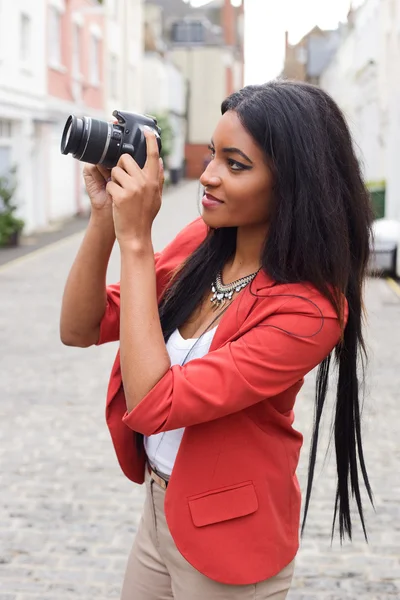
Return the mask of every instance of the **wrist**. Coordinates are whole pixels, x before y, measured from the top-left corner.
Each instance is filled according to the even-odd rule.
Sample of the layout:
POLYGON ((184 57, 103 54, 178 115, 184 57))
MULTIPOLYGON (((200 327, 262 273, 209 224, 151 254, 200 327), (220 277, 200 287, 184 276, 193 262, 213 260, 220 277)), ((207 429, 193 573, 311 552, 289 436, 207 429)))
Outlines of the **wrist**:
POLYGON ((112 208, 108 209, 109 208, 95 209, 91 209, 89 224, 98 227, 110 229, 114 230, 114 226, 112 208))
POLYGON ((151 238, 136 238, 125 240, 118 240, 120 248, 121 255, 124 254, 134 255, 140 257, 144 257, 148 255, 154 256, 154 251, 151 238))

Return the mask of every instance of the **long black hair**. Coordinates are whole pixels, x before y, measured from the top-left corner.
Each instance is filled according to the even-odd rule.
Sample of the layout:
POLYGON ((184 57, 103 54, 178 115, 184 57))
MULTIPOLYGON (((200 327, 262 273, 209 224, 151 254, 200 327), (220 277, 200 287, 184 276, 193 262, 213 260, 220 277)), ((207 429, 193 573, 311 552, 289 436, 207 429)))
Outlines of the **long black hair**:
MULTIPOLYGON (((334 424, 334 431, 338 482, 333 521, 332 536, 338 514, 341 541, 347 535, 352 538, 352 524, 350 512, 350 497, 354 495, 365 536, 366 532, 359 481, 359 469, 372 503, 372 494, 365 466, 361 436, 359 358, 363 373, 366 354, 362 330, 363 316, 363 286, 368 259, 372 217, 369 195, 364 186, 348 128, 341 112, 333 100, 319 88, 305 83, 278 80, 262 85, 248 86, 228 97, 222 104, 221 112, 235 111, 244 127, 264 151, 274 175, 275 181, 269 216, 269 230, 261 255, 262 268, 278 283, 310 282, 334 305, 342 328, 342 337, 333 353, 320 364, 317 377, 314 424, 309 463, 309 471, 302 528, 303 532, 309 508, 317 451, 319 427, 327 393, 330 365, 333 357, 338 365, 338 380, 334 424), (342 293, 348 303, 348 321, 344 324, 342 293)), ((223 266, 235 253, 237 227, 209 229, 205 240, 185 262, 175 276, 167 293, 160 303, 160 316, 165 341, 177 327, 184 323, 207 294, 210 284, 223 266)))

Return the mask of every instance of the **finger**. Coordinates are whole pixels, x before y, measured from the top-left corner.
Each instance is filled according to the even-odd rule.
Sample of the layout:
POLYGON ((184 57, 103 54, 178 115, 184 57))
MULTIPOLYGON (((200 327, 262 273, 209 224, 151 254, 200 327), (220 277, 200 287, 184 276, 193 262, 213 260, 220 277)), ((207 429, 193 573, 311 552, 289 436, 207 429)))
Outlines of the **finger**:
POLYGON ((112 181, 116 182, 117 183, 122 187, 126 189, 130 186, 132 182, 132 178, 125 170, 118 166, 117 166, 112 169, 111 174, 112 181))
POLYGON ((117 166, 124 170, 129 175, 133 177, 137 177, 142 176, 142 173, 140 167, 132 157, 131 155, 124 153, 118 161, 117 166))
POLYGON ((121 187, 116 183, 113 181, 109 181, 106 186, 106 190, 109 195, 110 195, 112 199, 121 191, 121 187))
POLYGON ((160 193, 162 192, 164 184, 165 178, 165 173, 164 166, 162 158, 159 158, 159 185, 160 193))
POLYGON ((99 164, 96 165, 96 166, 101 175, 104 179, 106 182, 111 176, 111 170, 106 168, 103 166, 99 164))
POLYGON ((95 165, 90 164, 86 163, 83 171, 84 177, 88 176, 93 178, 99 185, 104 185, 105 181, 105 179, 98 169, 95 165))
POLYGON ((147 155, 147 159, 145 164, 143 170, 151 179, 157 181, 159 176, 159 158, 160 158, 157 140, 155 133, 151 130, 144 128, 143 130, 146 140, 147 155))

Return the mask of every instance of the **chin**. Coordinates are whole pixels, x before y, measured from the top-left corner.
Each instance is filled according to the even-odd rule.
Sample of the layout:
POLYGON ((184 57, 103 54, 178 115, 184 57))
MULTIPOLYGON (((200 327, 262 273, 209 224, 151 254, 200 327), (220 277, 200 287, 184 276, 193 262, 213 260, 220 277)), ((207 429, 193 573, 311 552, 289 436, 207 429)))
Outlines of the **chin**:
POLYGON ((201 216, 205 224, 209 227, 213 229, 217 229, 225 227, 235 227, 236 225, 231 223, 227 223, 227 221, 216 215, 209 214, 205 211, 204 210, 201 216))

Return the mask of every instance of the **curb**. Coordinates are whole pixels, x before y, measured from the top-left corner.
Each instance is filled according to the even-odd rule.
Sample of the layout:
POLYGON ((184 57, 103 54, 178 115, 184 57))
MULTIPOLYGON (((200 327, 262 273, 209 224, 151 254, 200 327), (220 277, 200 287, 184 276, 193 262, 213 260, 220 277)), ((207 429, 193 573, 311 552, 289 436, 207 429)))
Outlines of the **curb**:
POLYGON ((392 278, 387 276, 386 281, 389 286, 399 299, 400 299, 400 285, 392 278))

